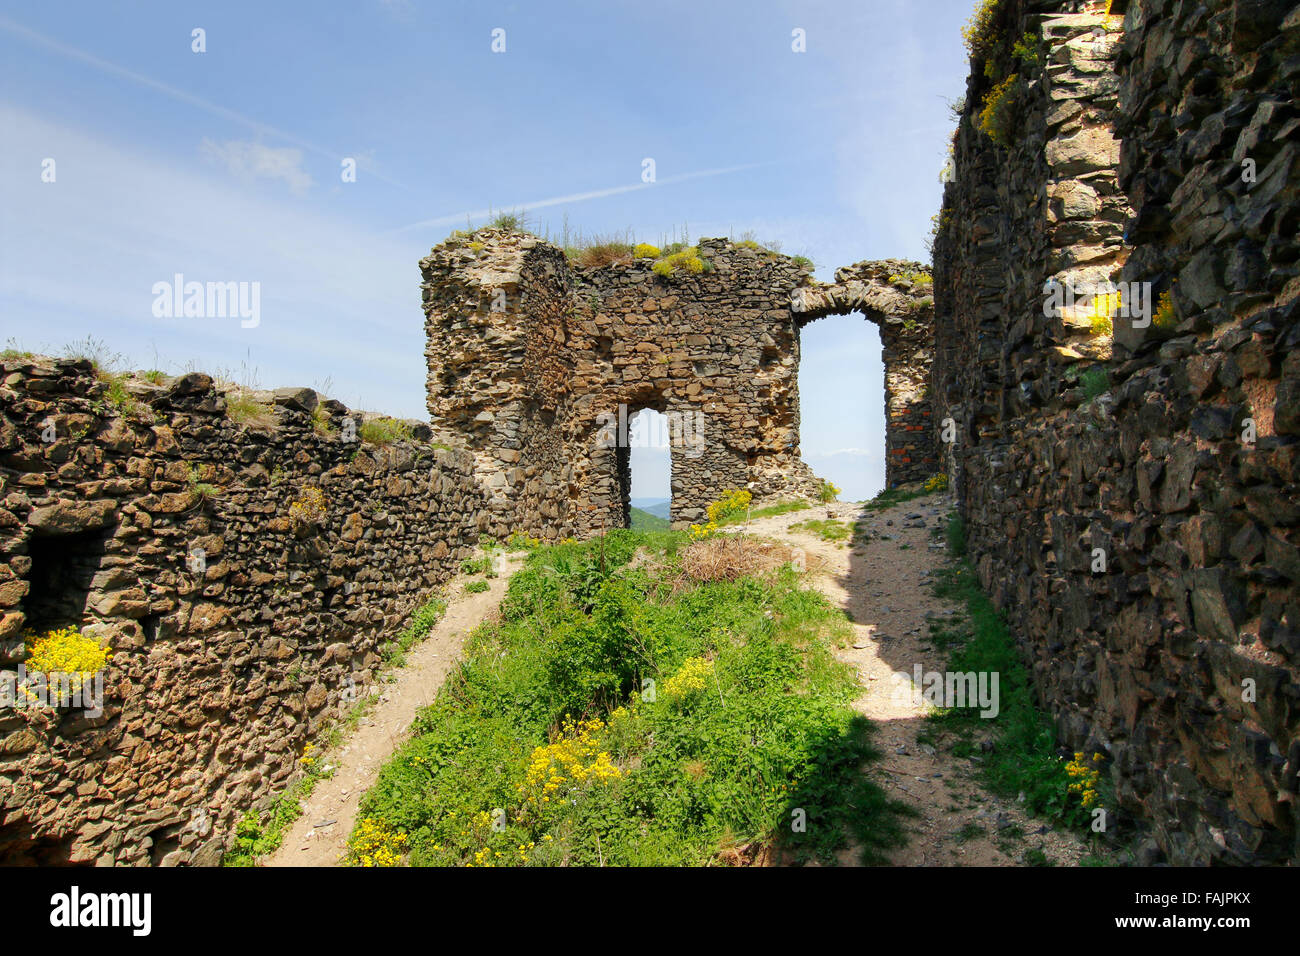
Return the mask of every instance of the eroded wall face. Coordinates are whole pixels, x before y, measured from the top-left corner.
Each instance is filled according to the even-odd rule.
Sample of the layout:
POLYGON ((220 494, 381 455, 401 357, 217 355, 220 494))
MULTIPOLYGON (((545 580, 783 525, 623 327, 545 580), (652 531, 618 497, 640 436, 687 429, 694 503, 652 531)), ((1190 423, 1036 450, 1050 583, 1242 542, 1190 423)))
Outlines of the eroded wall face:
POLYGON ((548 538, 585 535, 626 524, 626 452, 632 416, 649 407, 668 416, 672 463, 673 521, 679 527, 703 519, 706 506, 728 488, 750 488, 758 500, 813 494, 813 477, 798 457, 797 334, 790 308, 791 292, 809 279, 791 260, 717 240, 700 243, 711 269, 701 274, 655 275, 648 260, 591 269, 568 268, 559 251, 533 238, 485 230, 472 240, 450 240, 422 261, 429 338, 430 412, 435 430, 472 452, 503 523, 548 538))
POLYGON ((1009 148, 998 147, 971 122, 988 87, 977 64, 956 149, 956 181, 947 186, 936 255, 936 414, 958 420, 960 441, 946 447, 979 576, 1008 617, 1040 695, 1070 749, 1104 753, 1118 803, 1111 825, 1147 824, 1142 859, 1182 863, 1283 861, 1298 856, 1293 806, 1300 774, 1300 401, 1297 253, 1297 16, 1287 4, 1133 1, 1124 25, 1095 16, 1038 18, 1065 4, 1014 3, 998 29, 1006 44, 1039 26, 1052 45, 1020 110, 1018 132, 1009 148), (1122 282, 1149 283, 1153 306, 1168 292, 1169 314, 1114 318, 1112 334, 1044 313, 1044 282, 1091 268, 1122 282), (1242 177, 1255 159, 1255 182, 1242 177))
POLYGON ((484 229, 473 237, 452 238, 421 262, 428 333, 429 406, 435 431, 474 453, 501 531, 514 527, 548 538, 585 535, 627 523, 628 422, 646 407, 666 414, 671 435, 673 520, 679 528, 705 519, 706 506, 727 490, 750 488, 757 502, 816 496, 817 481, 799 456, 799 328, 814 318, 859 310, 882 327, 886 373, 888 479, 891 484, 930 477, 937 469, 929 391, 933 314, 929 272, 917 262, 862 263, 839 271, 835 284, 819 285, 790 258, 717 239, 699 243, 707 271, 657 276, 649 259, 594 268, 568 267, 560 251, 532 237, 484 229))
POLYGON ((0 678, 13 685, 27 658, 23 632, 75 625, 113 650, 102 675, 102 706, 11 705, 0 709, 0 860, 113 864, 214 864, 241 815, 279 790, 299 771, 304 744, 368 693, 384 644, 401 630, 409 615, 476 545, 483 500, 469 455, 434 448, 421 439, 383 447, 347 440, 348 409, 327 401, 312 418, 315 394, 305 389, 278 391, 274 430, 236 425, 207 375, 185 375, 165 388, 141 388, 134 411, 117 410, 88 363, 2 360, 0 396, 0 678))

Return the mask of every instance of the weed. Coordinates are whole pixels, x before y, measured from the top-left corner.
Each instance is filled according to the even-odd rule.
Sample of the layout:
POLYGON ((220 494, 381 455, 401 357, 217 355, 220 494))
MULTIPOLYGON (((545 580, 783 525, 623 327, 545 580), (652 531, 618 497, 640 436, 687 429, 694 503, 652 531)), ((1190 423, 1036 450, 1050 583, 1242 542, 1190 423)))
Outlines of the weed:
POLYGON ((385 445, 401 442, 408 442, 412 440, 412 428, 407 422, 388 417, 376 417, 365 420, 362 424, 358 433, 362 443, 381 445, 385 445))

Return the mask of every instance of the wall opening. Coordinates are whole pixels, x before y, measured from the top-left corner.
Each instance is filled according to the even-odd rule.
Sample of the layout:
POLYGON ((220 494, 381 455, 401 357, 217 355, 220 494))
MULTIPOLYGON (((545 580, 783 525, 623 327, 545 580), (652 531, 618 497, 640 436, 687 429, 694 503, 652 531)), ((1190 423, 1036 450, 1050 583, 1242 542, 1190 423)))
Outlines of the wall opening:
POLYGON ((859 311, 808 322, 800 330, 798 381, 800 422, 799 427, 801 457, 816 474, 840 487, 842 501, 868 500, 886 487, 885 373, 879 328, 859 311))
POLYGON ((631 415, 628 430, 628 447, 624 451, 627 461, 627 479, 623 484, 625 526, 649 529, 666 528, 672 513, 672 489, 671 434, 667 416, 653 408, 644 408, 631 415))
POLYGON ((26 626, 35 631, 82 624, 89 592, 103 561, 107 542, 112 533, 111 529, 60 535, 34 535, 28 539, 28 557, 33 561, 27 577, 29 588, 22 605, 26 618, 26 626))

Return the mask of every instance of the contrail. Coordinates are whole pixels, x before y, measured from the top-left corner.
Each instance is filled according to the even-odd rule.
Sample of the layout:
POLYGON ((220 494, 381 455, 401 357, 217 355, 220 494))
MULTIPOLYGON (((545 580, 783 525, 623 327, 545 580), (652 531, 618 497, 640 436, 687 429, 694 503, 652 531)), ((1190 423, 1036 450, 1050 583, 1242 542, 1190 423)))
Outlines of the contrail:
MULTIPOLYGON (((728 174, 773 165, 778 161, 767 161, 680 174, 648 183, 642 182, 516 204, 497 207, 497 213, 503 209, 517 209, 530 210, 616 195, 694 179, 728 174)), ((482 219, 492 215, 494 209, 478 209, 432 218, 390 230, 389 235, 428 227, 441 226, 473 219, 482 219)))
MULTIPOLYGON (((4 17, 0 17, 0 28, 25 39, 33 44, 93 67, 103 72, 147 87, 174 99, 250 129, 258 133, 270 135, 337 162, 344 156, 342 152, 323 147, 194 95, 52 39, 4 17)), ((365 169, 369 175, 403 189, 408 187, 371 169, 365 169)))

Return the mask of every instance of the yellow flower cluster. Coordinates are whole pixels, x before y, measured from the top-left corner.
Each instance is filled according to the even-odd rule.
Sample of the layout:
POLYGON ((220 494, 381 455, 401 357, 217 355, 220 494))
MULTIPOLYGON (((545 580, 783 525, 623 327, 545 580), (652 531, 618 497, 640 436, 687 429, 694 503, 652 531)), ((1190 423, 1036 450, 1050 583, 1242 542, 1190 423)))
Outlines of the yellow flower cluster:
POLYGON ((402 865, 402 859, 407 847, 407 838, 405 834, 393 830, 384 822, 371 816, 363 819, 349 842, 352 864, 363 867, 394 867, 402 865))
POLYGON ((621 777, 623 772, 614 765, 610 754, 599 749, 598 735, 605 725, 601 720, 594 718, 576 721, 566 718, 559 737, 552 743, 534 749, 526 772, 525 781, 518 789, 524 797, 524 804, 540 811, 560 790, 571 790, 589 782, 602 784, 621 777))
POLYGON ((1121 291, 1117 290, 1113 293, 1096 295, 1092 297, 1087 317, 1089 321, 1092 332, 1097 335, 1107 335, 1113 333, 1113 317, 1119 309, 1122 303, 1121 291))
POLYGON ((661 250, 657 247, 653 245, 645 243, 639 243, 634 247, 633 256, 638 259, 646 258, 655 259, 659 258, 661 254, 661 250))
POLYGON ((664 683, 663 692, 666 698, 681 698, 706 688, 710 677, 714 674, 714 662, 701 657, 693 657, 687 659, 677 673, 664 683))
POLYGON ((944 473, 938 473, 926 481, 924 485, 924 489, 927 493, 940 492, 948 490, 949 484, 948 476, 944 473))
MULTIPOLYGON (((1096 787, 1100 779, 1100 770, 1089 765, 1083 752, 1075 752, 1073 760, 1066 764, 1066 772, 1072 781, 1068 787, 1069 792, 1079 794, 1083 808, 1090 808, 1099 801, 1099 796, 1096 787)), ((1093 763, 1099 764, 1105 759, 1101 753, 1093 753, 1092 758, 1093 763)))
POLYGON ((689 529, 689 534, 692 540, 700 540, 708 537, 717 532, 718 528, 716 522, 711 521, 704 525, 692 524, 689 529))
POLYGON ((704 272, 706 267, 697 247, 692 247, 685 250, 667 256, 655 262, 652 267, 652 271, 661 276, 668 277, 680 270, 693 274, 699 274, 704 272))
POLYGON ((316 522, 322 520, 327 513, 328 505, 326 497, 319 487, 310 487, 305 490, 300 498, 294 500, 289 507, 289 513, 291 517, 297 517, 309 522, 316 522))
POLYGON ((540 539, 532 537, 524 533, 517 531, 513 531, 508 538, 506 543, 508 547, 530 549, 540 547, 542 543, 540 539))
POLYGON ((707 514, 711 522, 715 522, 745 511, 749 506, 753 497, 749 491, 732 489, 725 492, 722 497, 710 504, 707 509, 707 514))
POLYGON ((24 635, 29 657, 26 662, 27 670, 47 674, 67 674, 74 689, 104 667, 112 653, 110 649, 101 647, 98 642, 81 634, 77 626, 70 626, 39 634, 29 631, 24 635))
POLYGON ((690 526, 689 531, 690 537, 694 540, 706 538, 717 532, 719 528, 719 523, 730 517, 744 512, 750 505, 753 496, 746 490, 729 489, 721 497, 706 508, 708 520, 704 525, 695 524, 690 526))
POLYGON ((305 746, 302 754, 299 759, 299 762, 305 769, 310 770, 314 767, 317 759, 314 755, 315 748, 313 743, 308 742, 305 746))

